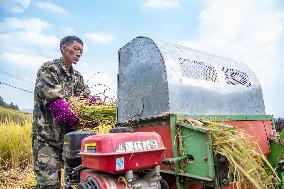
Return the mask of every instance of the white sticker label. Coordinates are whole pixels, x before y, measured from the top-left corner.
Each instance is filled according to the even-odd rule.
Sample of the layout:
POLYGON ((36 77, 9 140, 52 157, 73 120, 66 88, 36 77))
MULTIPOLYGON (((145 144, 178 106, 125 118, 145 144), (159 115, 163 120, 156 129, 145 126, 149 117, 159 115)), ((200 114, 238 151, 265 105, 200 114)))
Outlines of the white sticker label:
POLYGON ((116 171, 120 170, 124 170, 124 157, 120 157, 122 158, 116 158, 116 171))
POLYGON ((123 144, 118 144, 118 146, 116 150, 116 152, 130 152, 137 151, 150 150, 158 148, 158 141, 154 139, 154 140, 135 141, 128 141, 123 144))

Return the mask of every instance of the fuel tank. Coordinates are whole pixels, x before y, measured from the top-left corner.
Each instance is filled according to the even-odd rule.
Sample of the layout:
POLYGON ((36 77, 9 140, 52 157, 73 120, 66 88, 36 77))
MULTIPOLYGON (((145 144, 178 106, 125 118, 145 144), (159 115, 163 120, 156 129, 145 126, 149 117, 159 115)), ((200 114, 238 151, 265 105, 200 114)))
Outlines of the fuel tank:
POLYGON ((110 133, 98 135, 94 135, 86 138, 82 141, 80 154, 82 157, 82 165, 87 168, 92 169, 99 171, 117 174, 119 173, 123 173, 129 170, 139 170, 153 167, 161 163, 164 158, 164 154, 165 148, 160 135, 154 132, 136 132, 134 133, 129 132, 125 133, 110 133))

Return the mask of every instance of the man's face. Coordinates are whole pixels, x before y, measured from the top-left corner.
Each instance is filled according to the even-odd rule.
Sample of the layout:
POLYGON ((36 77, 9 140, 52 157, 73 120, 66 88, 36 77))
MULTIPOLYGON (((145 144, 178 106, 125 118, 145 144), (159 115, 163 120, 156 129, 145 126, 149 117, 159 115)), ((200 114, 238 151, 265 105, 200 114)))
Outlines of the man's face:
POLYGON ((76 64, 79 60, 82 55, 83 51, 83 45, 76 41, 74 41, 68 45, 63 45, 61 46, 62 54, 63 57, 65 61, 69 63, 73 63, 76 64))

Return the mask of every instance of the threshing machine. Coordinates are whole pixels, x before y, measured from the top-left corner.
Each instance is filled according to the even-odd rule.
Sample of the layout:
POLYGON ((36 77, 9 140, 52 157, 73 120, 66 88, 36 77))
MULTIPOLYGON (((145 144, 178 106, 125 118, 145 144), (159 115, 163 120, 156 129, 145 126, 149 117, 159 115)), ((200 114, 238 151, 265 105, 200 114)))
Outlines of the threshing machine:
POLYGON ((67 134, 64 152, 67 185, 77 183, 79 188, 136 188, 172 188, 185 189, 214 188, 232 188, 226 162, 223 157, 213 153, 212 146, 212 136, 206 128, 197 128, 183 120, 194 119, 224 123, 243 130, 255 138, 262 151, 267 157, 283 183, 283 154, 284 150, 281 138, 277 138, 273 133, 273 117, 265 114, 265 109, 261 87, 254 73, 242 62, 216 56, 181 46, 153 40, 146 37, 136 37, 119 50, 119 67, 117 79, 118 84, 117 97, 117 125, 109 134, 95 135, 90 132, 76 132, 67 134))

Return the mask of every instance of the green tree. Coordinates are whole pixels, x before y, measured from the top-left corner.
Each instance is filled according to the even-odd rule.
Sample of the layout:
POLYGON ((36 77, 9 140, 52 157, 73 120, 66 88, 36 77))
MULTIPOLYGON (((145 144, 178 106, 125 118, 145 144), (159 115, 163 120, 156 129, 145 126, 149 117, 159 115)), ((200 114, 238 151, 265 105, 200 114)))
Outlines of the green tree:
POLYGON ((0 95, 0 105, 1 107, 5 107, 6 105, 6 103, 4 102, 2 97, 0 95))
POLYGON ((5 102, 4 101, 2 97, 0 95, 0 107, 9 108, 10 109, 19 110, 18 106, 13 104, 12 102, 9 104, 8 104, 5 102))

